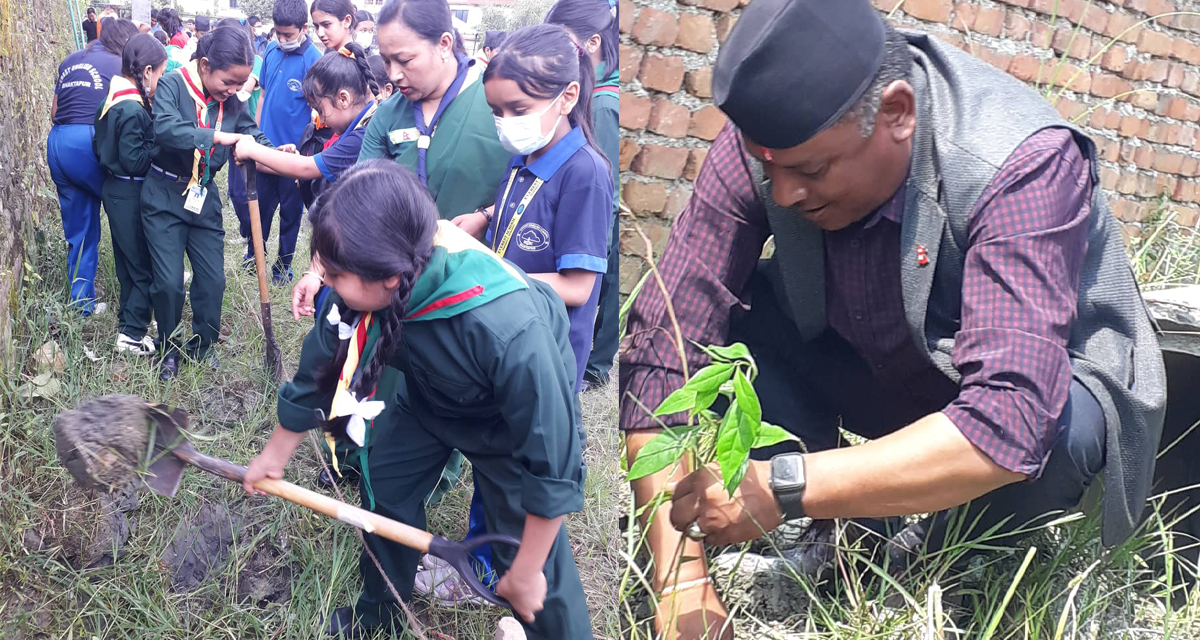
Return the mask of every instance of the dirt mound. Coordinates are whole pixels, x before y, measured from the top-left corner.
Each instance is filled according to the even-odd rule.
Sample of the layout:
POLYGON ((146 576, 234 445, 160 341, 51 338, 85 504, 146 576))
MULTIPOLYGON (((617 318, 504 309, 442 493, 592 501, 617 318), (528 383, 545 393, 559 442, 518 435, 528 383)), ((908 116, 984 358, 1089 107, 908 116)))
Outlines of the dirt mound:
POLYGON ((57 417, 54 428, 57 455, 72 475, 82 486, 110 490, 123 487, 131 480, 147 445, 149 428, 149 417, 146 402, 139 397, 128 395, 111 395, 97 398, 80 405, 77 409, 64 412, 57 417))
POLYGON ((228 557, 235 533, 240 527, 243 518, 240 513, 230 512, 224 505, 204 505, 195 516, 179 524, 163 555, 163 562, 171 569, 173 585, 176 591, 190 591, 202 584, 208 577, 212 570, 222 565, 228 557))
POLYGON ((284 553, 273 545, 268 543, 261 543, 252 551, 249 559, 244 568, 238 573, 237 592, 239 601, 251 603, 263 607, 271 603, 285 603, 290 600, 292 568, 284 559, 284 553))
POLYGON ((138 494, 132 484, 112 493, 99 493, 71 485, 64 498, 64 507, 60 515, 47 518, 41 527, 22 531, 22 543, 25 549, 32 553, 48 551, 80 570, 111 565, 122 555, 134 524, 127 514, 136 510, 139 504, 138 494))

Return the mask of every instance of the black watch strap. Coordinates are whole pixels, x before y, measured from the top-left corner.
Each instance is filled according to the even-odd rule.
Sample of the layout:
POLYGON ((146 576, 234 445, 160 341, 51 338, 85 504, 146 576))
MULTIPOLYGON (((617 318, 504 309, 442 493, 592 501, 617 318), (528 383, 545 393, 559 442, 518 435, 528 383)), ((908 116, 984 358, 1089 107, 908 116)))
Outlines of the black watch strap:
POLYGON ((803 456, 799 453, 788 453, 774 456, 771 460, 771 469, 770 486, 783 515, 785 521, 789 521, 804 517, 803 498, 806 485, 806 476, 803 456))

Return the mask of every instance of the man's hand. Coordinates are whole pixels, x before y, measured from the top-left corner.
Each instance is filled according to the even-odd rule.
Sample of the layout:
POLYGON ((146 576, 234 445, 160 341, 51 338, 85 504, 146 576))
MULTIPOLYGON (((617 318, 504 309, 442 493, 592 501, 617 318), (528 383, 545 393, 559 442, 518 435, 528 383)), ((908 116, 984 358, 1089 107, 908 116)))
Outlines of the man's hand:
POLYGON ((506 599, 518 615, 527 623, 533 623, 537 612, 543 610, 547 589, 547 582, 544 574, 541 570, 533 569, 526 570, 515 564, 501 578, 495 589, 496 594, 506 599))
POLYGON ((713 463, 692 473, 677 484, 673 492, 670 521, 677 530, 683 531, 693 522, 697 522, 701 531, 706 534, 704 540, 706 544, 726 545, 756 539, 782 524, 783 517, 769 485, 770 461, 752 461, 743 480, 731 499, 724 488, 719 465, 713 463))
POLYGON ((276 150, 281 152, 299 155, 299 153, 295 144, 286 144, 276 148, 276 150))
POLYGON ((732 640, 734 636, 733 624, 727 620, 729 616, 710 580, 678 589, 661 596, 657 604, 655 618, 656 638, 667 640, 732 640))
POLYGON ((489 223, 485 215, 477 211, 455 217, 451 222, 476 238, 482 240, 487 230, 489 223))

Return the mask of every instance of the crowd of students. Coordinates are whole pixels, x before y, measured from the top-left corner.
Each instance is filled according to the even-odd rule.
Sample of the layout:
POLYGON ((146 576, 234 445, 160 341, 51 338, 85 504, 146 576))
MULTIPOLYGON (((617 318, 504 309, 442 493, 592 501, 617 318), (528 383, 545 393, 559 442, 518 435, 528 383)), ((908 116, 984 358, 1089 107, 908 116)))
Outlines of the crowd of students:
MULTIPOLYGON (((562 519, 582 507, 584 433, 578 397, 585 385, 606 383, 616 347, 617 10, 615 0, 558 0, 542 24, 511 32, 486 32, 479 56, 469 57, 445 0, 389 0, 377 18, 342 0, 276 0, 269 30, 258 18, 182 21, 174 9, 157 10, 147 31, 127 20, 107 18, 97 28, 97 38, 60 65, 48 151, 67 241, 71 301, 85 316, 105 311, 94 292, 102 205, 109 221, 119 285, 117 351, 156 356, 160 379, 171 380, 188 361, 215 367, 225 283, 223 202, 214 178, 228 163, 228 194, 253 264, 242 162, 256 162, 260 220, 265 238, 280 211, 272 282, 287 285, 305 208, 312 228, 310 267, 293 287, 293 314, 316 316, 293 379, 279 390, 279 426, 247 472, 246 491, 260 478, 279 477, 305 429, 326 429, 337 479, 357 477, 364 507, 423 528, 426 508, 456 482, 465 456, 475 470, 470 535, 488 531, 521 537, 520 550, 484 547, 476 561, 496 592, 508 600, 530 638, 591 638, 586 602, 562 519), (185 299, 192 305, 192 330, 180 327, 185 299)), ((403 598, 418 588, 446 603, 467 599, 462 585, 437 574, 434 560, 373 535, 367 541, 403 598)), ((365 589, 358 602, 326 617, 330 634, 398 624, 397 609, 372 561, 361 563, 365 589)))

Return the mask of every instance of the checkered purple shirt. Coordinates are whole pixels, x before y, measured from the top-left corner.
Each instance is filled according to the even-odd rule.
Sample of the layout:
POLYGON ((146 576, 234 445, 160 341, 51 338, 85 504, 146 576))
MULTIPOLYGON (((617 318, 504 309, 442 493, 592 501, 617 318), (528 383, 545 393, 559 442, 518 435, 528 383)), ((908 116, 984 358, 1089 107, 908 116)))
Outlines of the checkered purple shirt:
MULTIPOLYGON (((957 397, 942 410, 971 442, 1005 469, 1034 477, 1040 474, 1058 434, 1057 419, 1065 405, 1072 377, 1066 346, 1077 309, 1079 275, 1086 248, 1086 220, 1090 210, 1091 180, 1087 162, 1066 129, 1048 129, 1029 137, 1013 153, 983 193, 969 220, 962 295, 961 330, 956 334, 952 362, 962 377, 957 397)), ((695 183, 693 195, 671 231, 666 250, 658 264, 684 337, 702 344, 726 344, 732 310, 746 307, 746 286, 770 232, 765 209, 752 184, 750 162, 735 128, 727 124, 714 142, 695 183)), ((945 380, 913 341, 905 318, 900 280, 900 260, 918 260, 919 256, 901 256, 899 238, 904 199, 903 186, 888 202, 859 223, 825 235, 827 321, 873 369, 879 380, 916 398, 936 397, 945 380)), ((621 428, 637 429, 655 426, 642 407, 653 408, 684 382, 661 290, 649 281, 633 305, 621 358, 621 428)), ((708 358, 688 344, 689 370, 696 371, 708 358)))

